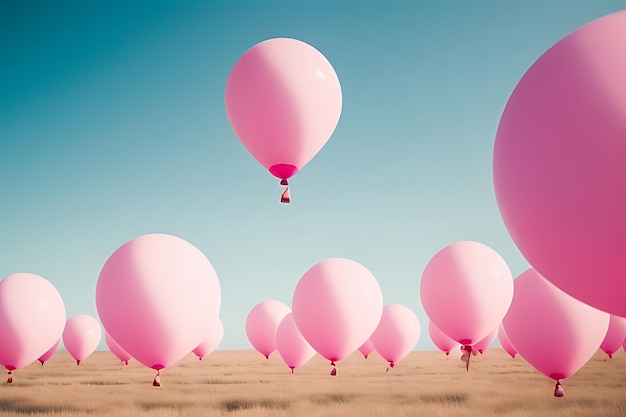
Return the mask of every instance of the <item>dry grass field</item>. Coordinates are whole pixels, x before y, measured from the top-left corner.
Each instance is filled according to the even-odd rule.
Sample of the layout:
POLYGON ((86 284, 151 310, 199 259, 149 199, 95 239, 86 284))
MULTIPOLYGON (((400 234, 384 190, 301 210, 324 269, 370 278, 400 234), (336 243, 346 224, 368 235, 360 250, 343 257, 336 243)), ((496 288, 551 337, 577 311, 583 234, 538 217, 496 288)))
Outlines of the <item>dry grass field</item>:
POLYGON ((1 417, 24 416, 58 417, 81 416, 227 416, 231 417, 274 416, 373 416, 440 417, 469 416, 478 417, 501 416, 517 417, 540 416, 626 416, 626 354, 622 351, 610 359, 600 352, 577 374, 564 381, 565 397, 553 398, 553 382, 535 371, 519 357, 512 359, 501 349, 491 349, 473 359, 468 373, 458 353, 447 357, 441 352, 413 352, 386 374, 386 364, 374 351, 366 361, 358 352, 337 364, 338 375, 332 378, 328 362, 318 356, 292 375, 276 352, 267 360, 255 351, 217 351, 200 361, 191 354, 174 366, 161 372, 162 388, 151 387, 154 372, 133 361, 124 368, 110 352, 96 352, 77 366, 67 353, 58 352, 43 366, 36 363, 15 372, 13 384, 0 383, 0 413, 1 417))

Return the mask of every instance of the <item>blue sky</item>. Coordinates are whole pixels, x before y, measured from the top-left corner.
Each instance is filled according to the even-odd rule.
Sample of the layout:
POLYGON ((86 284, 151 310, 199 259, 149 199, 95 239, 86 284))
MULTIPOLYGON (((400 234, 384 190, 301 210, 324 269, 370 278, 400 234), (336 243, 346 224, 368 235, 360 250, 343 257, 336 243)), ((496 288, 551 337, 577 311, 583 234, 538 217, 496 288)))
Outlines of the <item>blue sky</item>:
POLYGON ((317 262, 330 257, 347 257, 364 264, 378 279, 386 304, 403 303, 418 313, 423 330, 417 349, 435 349, 427 334, 427 318, 420 304, 419 283, 425 264, 440 248, 459 240, 476 240, 491 246, 505 258, 515 277, 529 267, 504 228, 493 193, 491 162, 495 132, 506 101, 522 75, 545 50, 580 25, 624 7, 622 1, 442 1, 338 2, 322 0, 313 2, 167 1, 3 1, 0 6, 0 279, 14 272, 33 272, 51 281, 63 296, 68 316, 87 314, 96 316, 95 289, 99 271, 110 254, 124 242, 145 233, 170 233, 194 243, 211 261, 222 283, 222 320, 226 331, 220 349, 253 349, 245 335, 245 319, 250 309, 261 300, 277 299, 290 305, 293 291, 302 274, 317 262), (338 126, 326 146, 291 181, 292 205, 279 204, 282 187, 247 152, 230 127, 224 108, 224 89, 231 67, 244 52, 258 42, 275 37, 292 37, 313 45, 328 58, 337 73, 343 90, 343 110, 338 126))

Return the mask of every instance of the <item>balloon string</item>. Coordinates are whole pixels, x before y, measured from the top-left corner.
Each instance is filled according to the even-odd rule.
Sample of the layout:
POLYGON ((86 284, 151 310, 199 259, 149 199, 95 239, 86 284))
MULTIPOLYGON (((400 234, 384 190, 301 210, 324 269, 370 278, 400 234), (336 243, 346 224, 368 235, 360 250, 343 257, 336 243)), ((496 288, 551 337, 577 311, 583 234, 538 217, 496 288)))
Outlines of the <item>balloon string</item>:
POLYGON ((466 371, 469 371, 469 367, 471 355, 473 351, 471 345, 465 345, 461 347, 462 353, 461 359, 466 365, 466 371))
POLYGON ((337 371, 335 367, 334 366, 330 373, 331 376, 335 376, 337 375, 337 371))
POLYGON ((286 188, 282 195, 281 194, 281 198, 280 202, 283 203, 290 203, 290 196, 289 187, 286 187, 286 188))
POLYGON ((153 381, 153 386, 156 387, 161 387, 160 377, 160 373, 158 369, 157 371, 153 381))
POLYGON ((560 380, 557 380, 556 383, 554 391, 554 396, 557 397, 563 397, 564 393, 564 390, 560 382, 560 380))
POLYGON ((9 371, 8 374, 7 383, 11 383, 13 382, 12 371, 9 371))
POLYGON ((289 367, 291 368, 291 373, 294 373, 294 367, 293 366, 289 367))

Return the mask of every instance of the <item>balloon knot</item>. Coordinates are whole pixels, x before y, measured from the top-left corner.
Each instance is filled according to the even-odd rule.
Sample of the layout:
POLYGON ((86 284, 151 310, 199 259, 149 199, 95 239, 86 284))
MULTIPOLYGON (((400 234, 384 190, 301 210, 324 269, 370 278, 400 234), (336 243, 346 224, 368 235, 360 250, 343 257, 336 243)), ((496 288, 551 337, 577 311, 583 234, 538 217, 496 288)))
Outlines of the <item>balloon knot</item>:
POLYGON ((124 360, 126 361, 123 361, 123 364, 127 366, 128 364, 128 360, 124 360))
POLYGON ((76 362, 77 366, 78 364, 79 366, 81 361, 77 359, 76 362))
POLYGON ((292 373, 294 373, 294 366, 290 366, 291 372, 292 373))
POLYGON ((564 393, 564 390, 560 382, 560 380, 557 380, 556 383, 554 391, 554 396, 557 397, 563 397, 564 393))
POLYGON ((11 383, 13 382, 12 371, 9 371, 8 374, 7 383, 11 383))
POLYGON ((337 371, 335 367, 334 366, 330 373, 331 376, 335 376, 337 375, 337 371))
POLYGON ((390 360, 389 365, 391 368, 394 368, 395 364, 392 360, 391 362, 390 360))
POLYGON ((288 180, 289 179, 282 179, 280 183, 280 185, 287 186, 289 185, 288 180))
POLYGON ((610 359, 612 359, 612 355, 610 352, 608 355, 610 359))
POLYGON ((151 384, 155 387, 161 387, 160 374, 159 369, 158 371, 157 369, 156 374, 153 380, 153 384, 151 384))

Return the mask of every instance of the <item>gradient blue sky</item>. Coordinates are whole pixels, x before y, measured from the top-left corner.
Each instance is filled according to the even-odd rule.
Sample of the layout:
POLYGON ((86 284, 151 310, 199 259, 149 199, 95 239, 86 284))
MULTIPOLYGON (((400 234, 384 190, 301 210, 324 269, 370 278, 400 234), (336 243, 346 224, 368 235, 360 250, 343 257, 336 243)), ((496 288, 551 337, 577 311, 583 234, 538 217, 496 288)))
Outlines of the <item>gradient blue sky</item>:
POLYGON ((529 66, 548 48, 578 26, 624 7, 623 1, 575 0, 334 2, 254 1, 2 1, 0 7, 0 279, 14 272, 33 272, 50 280, 63 295, 68 317, 81 313, 96 316, 95 289, 99 271, 110 254, 123 243, 145 233, 170 233, 186 239, 203 251, 215 267, 222 285, 222 319, 226 331, 220 349, 252 349, 245 335, 245 319, 250 309, 261 300, 278 299, 290 305, 293 290, 305 270, 328 257, 349 257, 363 264, 378 278, 386 304, 401 303, 416 311, 423 331, 416 349, 435 349, 427 334, 427 318, 420 303, 419 282, 426 263, 439 249, 458 240, 476 240, 491 246, 506 259, 515 277, 529 267, 507 234, 497 208, 492 183, 492 151, 497 124, 510 93, 529 66), (291 205, 279 204, 282 186, 246 152, 229 125, 224 108, 224 88, 230 69, 241 55, 256 43, 274 37, 292 37, 313 45, 329 59, 339 76, 343 93, 343 112, 335 133, 314 159, 291 180, 291 205))

